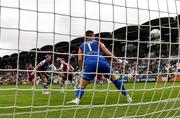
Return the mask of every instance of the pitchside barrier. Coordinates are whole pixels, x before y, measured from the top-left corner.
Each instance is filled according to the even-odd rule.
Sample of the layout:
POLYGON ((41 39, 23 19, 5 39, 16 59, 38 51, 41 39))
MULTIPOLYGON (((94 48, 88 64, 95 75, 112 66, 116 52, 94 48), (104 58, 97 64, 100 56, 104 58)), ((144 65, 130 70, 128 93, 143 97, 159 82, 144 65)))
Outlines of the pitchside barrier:
MULTIPOLYGON (((175 75, 177 76, 173 75, 169 77, 169 81, 171 81, 180 82, 180 75, 175 75)), ((167 76, 159 75, 157 78, 158 82, 164 82, 168 81, 168 77, 167 76)))
POLYGON ((162 75, 161 74, 157 75, 144 75, 133 77, 133 79, 131 79, 126 75, 118 75, 120 76, 116 75, 117 77, 121 77, 121 80, 124 80, 122 81, 126 83, 135 82, 157 82, 155 81, 161 82, 165 82, 170 81, 171 82, 175 81, 176 82, 180 82, 180 75, 178 75, 170 74, 169 77, 166 73, 166 75, 162 75))

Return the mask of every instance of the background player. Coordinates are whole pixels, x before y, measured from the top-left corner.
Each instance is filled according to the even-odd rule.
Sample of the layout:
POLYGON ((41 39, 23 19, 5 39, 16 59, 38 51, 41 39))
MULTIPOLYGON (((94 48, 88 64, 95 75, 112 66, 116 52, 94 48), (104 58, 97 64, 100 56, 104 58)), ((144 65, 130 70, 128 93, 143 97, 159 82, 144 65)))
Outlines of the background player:
POLYGON ((31 63, 30 63, 27 68, 27 77, 33 89, 35 84, 35 79, 34 75, 31 75, 32 71, 33 73, 34 68, 31 63))
MULTIPOLYGON (((81 70, 82 71, 83 69, 83 77, 80 81, 80 86, 78 90, 76 92, 76 99, 71 101, 67 103, 70 103, 79 104, 81 98, 84 94, 84 90, 89 82, 89 81, 93 80, 96 75, 96 71, 98 73, 106 73, 105 76, 108 77, 107 73, 108 74, 112 74, 110 66, 107 61, 103 55, 103 53, 108 56, 110 56, 116 60, 116 61, 120 61, 108 50, 102 42, 98 41, 98 39, 95 39, 95 36, 93 31, 86 31, 86 41, 80 45, 78 52, 78 63, 81 70), (83 63, 84 61, 84 65, 83 63)), ((113 82, 117 89, 121 91, 123 95, 127 97, 127 101, 130 103, 132 100, 122 83, 122 82, 113 75, 111 77, 111 81, 113 82)))
POLYGON ((74 79, 74 69, 70 64, 66 63, 64 58, 57 58, 57 61, 60 66, 59 70, 58 68, 57 70, 63 73, 60 74, 61 78, 62 76, 62 80, 60 80, 60 82, 61 92, 64 93, 64 84, 67 79, 70 81, 71 81, 72 85, 74 88, 75 91, 76 89, 76 87, 74 79))
MULTIPOLYGON (((33 72, 31 73, 32 77, 34 75, 36 71, 47 71, 48 70, 48 66, 52 64, 52 56, 50 54, 46 54, 48 55, 45 55, 45 59, 40 62, 35 68, 33 72)), ((44 72, 41 72, 37 73, 40 77, 43 82, 42 86, 43 84, 43 89, 42 93, 45 94, 49 94, 48 85, 50 83, 49 79, 51 78, 44 72)))

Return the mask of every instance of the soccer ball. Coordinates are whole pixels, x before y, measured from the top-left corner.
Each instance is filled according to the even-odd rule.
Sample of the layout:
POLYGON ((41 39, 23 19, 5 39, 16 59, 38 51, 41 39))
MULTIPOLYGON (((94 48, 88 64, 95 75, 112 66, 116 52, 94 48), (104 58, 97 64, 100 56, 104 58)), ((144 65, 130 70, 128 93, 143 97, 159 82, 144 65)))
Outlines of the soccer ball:
POLYGON ((153 39, 159 39, 161 34, 160 30, 158 29, 153 29, 150 33, 150 37, 153 39))

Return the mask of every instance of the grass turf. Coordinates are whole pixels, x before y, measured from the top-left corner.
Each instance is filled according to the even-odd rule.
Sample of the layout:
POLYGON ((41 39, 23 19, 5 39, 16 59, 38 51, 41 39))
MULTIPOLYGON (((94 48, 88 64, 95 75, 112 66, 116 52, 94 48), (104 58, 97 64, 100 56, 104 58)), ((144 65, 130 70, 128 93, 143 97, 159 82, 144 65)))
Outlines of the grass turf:
POLYGON ((144 117, 148 118, 155 117, 180 117, 180 82, 168 82, 166 83, 131 83, 126 83, 125 86, 129 91, 129 94, 133 97, 133 102, 130 104, 126 103, 126 98, 122 94, 117 91, 113 84, 108 85, 106 84, 102 86, 97 84, 94 88, 93 84, 88 85, 87 89, 90 90, 85 92, 85 94, 81 101, 80 105, 76 105, 66 104, 66 102, 72 100, 74 97, 75 93, 70 85, 66 87, 66 91, 64 94, 60 93, 59 85, 54 85, 50 88, 52 88, 51 93, 47 95, 42 95, 41 86, 36 86, 36 90, 32 91, 30 86, 26 85, 18 85, 17 89, 15 85, 0 85, 0 118, 30 118, 28 117, 37 118, 60 118, 87 118, 85 117, 93 118, 97 118, 101 117, 105 118, 118 117, 144 117), (28 89, 26 90, 20 90, 22 89, 28 89))

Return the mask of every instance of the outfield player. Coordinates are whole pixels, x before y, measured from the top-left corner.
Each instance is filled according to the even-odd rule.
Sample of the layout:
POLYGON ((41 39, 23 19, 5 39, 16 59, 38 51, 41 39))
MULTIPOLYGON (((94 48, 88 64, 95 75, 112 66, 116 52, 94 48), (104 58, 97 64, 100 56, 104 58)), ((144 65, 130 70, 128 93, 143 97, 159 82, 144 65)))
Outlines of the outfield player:
POLYGON ((34 68, 31 63, 30 63, 27 68, 27 76, 30 83, 32 87, 33 88, 35 84, 35 79, 34 75, 31 75, 32 71, 33 73, 34 68))
POLYGON ((105 73, 103 74, 107 77, 109 77, 109 73, 111 76, 111 81, 113 82, 117 89, 121 91, 124 96, 126 96, 128 102, 130 103, 132 100, 127 91, 123 85, 123 83, 113 75, 111 75, 113 73, 110 70, 111 68, 107 61, 103 55, 104 54, 112 57, 117 61, 121 61, 115 57, 105 46, 104 44, 96 39, 95 38, 94 32, 89 30, 90 31, 86 31, 86 41, 80 45, 78 52, 78 63, 81 70, 83 70, 83 77, 80 81, 80 85, 78 90, 76 92, 76 98, 68 103, 80 104, 80 100, 84 94, 84 90, 89 82, 89 81, 94 80, 94 78, 96 75, 96 69, 98 73, 105 73), (83 63, 84 61, 84 65, 83 63))
MULTIPOLYGON (((35 68, 33 72, 32 71, 31 76, 33 76, 34 75, 36 71, 48 71, 48 65, 49 67, 52 63, 52 56, 50 54, 46 54, 48 55, 45 55, 45 59, 40 62, 35 68)), ((43 83, 42 82, 43 88, 43 92, 41 93, 45 94, 49 94, 48 85, 50 83, 49 79, 51 78, 46 74, 48 73, 42 72, 38 72, 40 73, 36 73, 40 76, 40 80, 41 79, 43 83)))
POLYGON ((60 66, 59 70, 58 68, 57 70, 63 73, 61 73, 62 80, 60 80, 60 82, 61 92, 64 93, 64 84, 67 79, 70 81, 71 81, 72 85, 74 88, 75 91, 76 89, 76 87, 74 79, 74 69, 70 64, 66 63, 64 58, 57 58, 57 61, 60 66))

